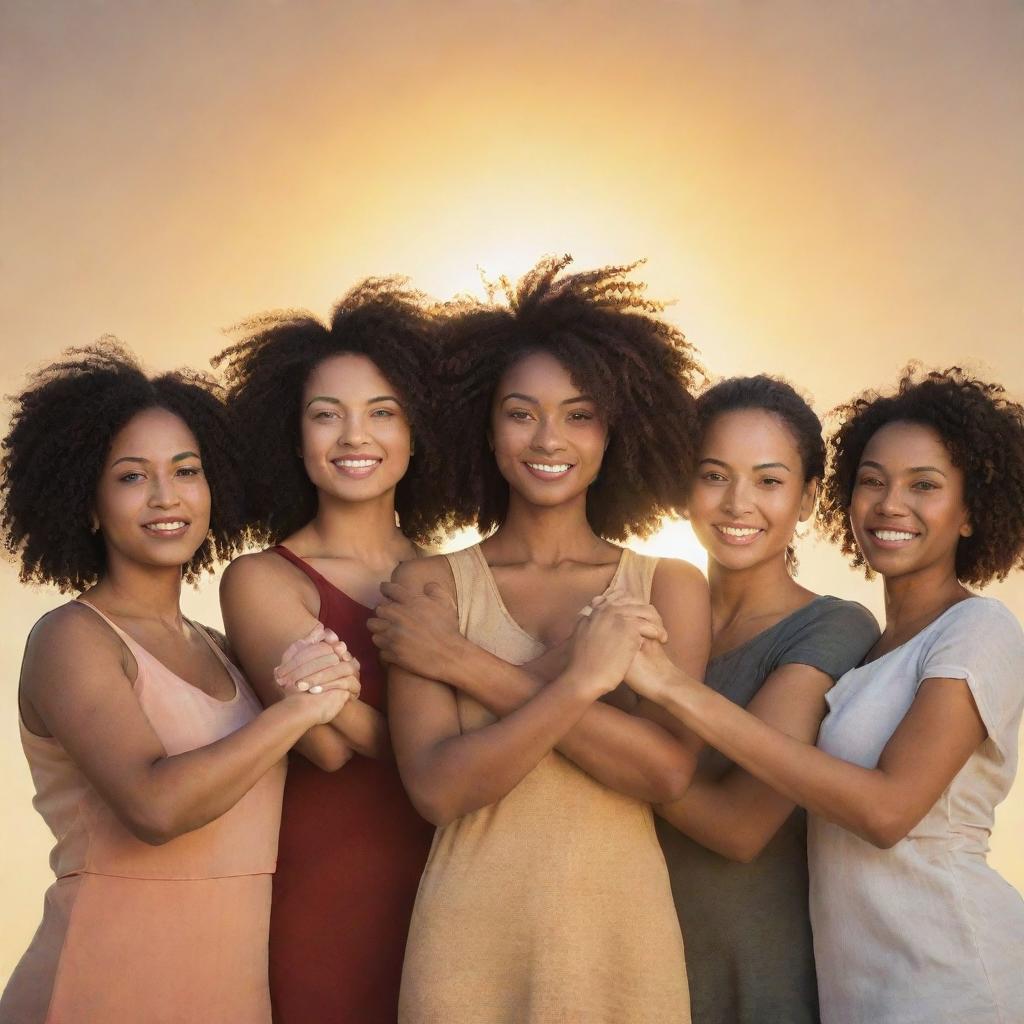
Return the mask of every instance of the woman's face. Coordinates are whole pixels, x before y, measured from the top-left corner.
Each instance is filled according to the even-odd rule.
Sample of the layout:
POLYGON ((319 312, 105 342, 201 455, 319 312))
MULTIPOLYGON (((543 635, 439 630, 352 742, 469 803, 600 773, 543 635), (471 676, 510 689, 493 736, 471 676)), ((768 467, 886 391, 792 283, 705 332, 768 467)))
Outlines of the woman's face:
POLYGON ((395 389, 370 359, 358 354, 342 354, 323 360, 311 373, 304 388, 301 415, 301 453, 307 475, 321 493, 349 502, 373 500, 393 491, 407 471, 411 452, 410 425, 395 389))
POLYGON ((806 520, 813 509, 817 480, 805 482, 802 459, 794 435, 782 419, 773 413, 758 409, 723 412, 710 421, 703 438, 696 477, 690 491, 688 510, 693 530, 713 561, 730 570, 746 569, 784 556, 799 521, 806 520))
POLYGON ((959 539, 970 535, 972 529, 964 496, 964 475, 953 463, 940 435, 928 426, 907 422, 892 422, 877 430, 865 447, 855 478, 849 513, 855 540, 870 567, 889 579, 945 564, 952 573, 959 539))
POLYGON ((606 426, 591 397, 581 394, 565 367, 552 356, 545 353, 535 353, 523 357, 507 370, 499 382, 492 405, 491 439, 498 468, 512 490, 531 504, 548 507, 556 506, 584 495, 599 472, 608 436, 606 426))
POLYGON ((95 517, 105 542, 108 561, 118 558, 153 567, 179 567, 189 562, 208 536, 212 501, 195 436, 182 419, 166 409, 154 408, 137 413, 114 437, 96 489, 95 517))

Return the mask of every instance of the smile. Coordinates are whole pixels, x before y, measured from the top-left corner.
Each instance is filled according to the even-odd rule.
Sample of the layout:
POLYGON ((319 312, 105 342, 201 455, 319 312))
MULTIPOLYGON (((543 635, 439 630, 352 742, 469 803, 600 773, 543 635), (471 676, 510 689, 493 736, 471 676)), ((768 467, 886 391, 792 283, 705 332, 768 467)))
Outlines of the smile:
POLYGON ((905 543, 914 540, 919 534, 909 531, 886 529, 870 529, 868 532, 877 540, 883 543, 905 543))
POLYGON ((172 534, 177 535, 184 532, 188 527, 188 522, 183 520, 166 520, 143 524, 143 528, 150 532, 158 534, 168 535, 172 534))
POLYGON ((726 543, 733 544, 746 544, 751 543, 764 532, 762 528, 732 526, 730 525, 716 525, 715 528, 722 536, 726 543))
POLYGON ((368 457, 351 457, 332 460, 332 464, 345 475, 356 478, 363 478, 370 475, 380 464, 382 460, 378 458, 368 457))
POLYGON ((549 464, 530 462, 523 463, 534 475, 544 479, 558 479, 564 477, 574 466, 568 463, 549 464))

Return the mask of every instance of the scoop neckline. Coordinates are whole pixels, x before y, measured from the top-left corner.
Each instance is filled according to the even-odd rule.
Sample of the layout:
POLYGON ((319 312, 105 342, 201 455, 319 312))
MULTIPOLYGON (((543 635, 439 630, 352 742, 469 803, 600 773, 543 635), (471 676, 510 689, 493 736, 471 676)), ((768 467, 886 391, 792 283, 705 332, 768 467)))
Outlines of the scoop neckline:
POLYGON ((771 625, 766 627, 746 640, 727 650, 710 658, 708 662, 709 666, 728 657, 761 639, 787 622, 813 606, 823 601, 839 601, 844 600, 831 595, 817 595, 809 601, 791 612, 771 625))
POLYGON ((236 704, 241 696, 241 690, 235 669, 224 653, 203 628, 183 615, 183 620, 204 640, 224 667, 227 674, 234 686, 234 695, 225 700, 213 696, 171 669, 97 607, 86 599, 79 597, 74 601, 89 608, 98 615, 121 636, 130 647, 135 647, 164 670, 170 677, 218 706, 226 707, 236 704))
MULTIPOLYGON (((482 551, 481 545, 478 543, 471 548, 484 570, 485 577, 501 612, 510 624, 524 636, 542 647, 546 647, 545 642, 528 631, 512 616, 506 605, 502 596, 492 569, 482 551)), ((602 594, 605 594, 612 589, 617 582, 623 570, 627 556, 631 549, 622 546, 616 567, 608 584, 602 594)))

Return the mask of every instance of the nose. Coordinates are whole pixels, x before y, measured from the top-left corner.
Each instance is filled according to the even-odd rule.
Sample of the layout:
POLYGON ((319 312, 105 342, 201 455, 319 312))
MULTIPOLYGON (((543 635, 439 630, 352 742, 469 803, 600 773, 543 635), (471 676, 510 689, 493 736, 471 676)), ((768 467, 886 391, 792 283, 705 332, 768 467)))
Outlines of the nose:
POLYGON ((350 415, 342 418, 339 441, 342 445, 355 448, 366 444, 368 440, 366 424, 362 416, 350 415))
POLYGON ((546 454, 551 454, 565 449, 566 443, 558 421, 551 417, 541 417, 531 440, 531 448, 546 454))
POLYGON ((174 483, 174 477, 161 473, 156 473, 152 478, 149 500, 150 506, 157 508, 169 508, 179 504, 179 498, 174 483))
POLYGON ((876 505, 876 512, 881 515, 891 517, 898 517, 906 514, 906 508, 900 488, 893 484, 885 486, 877 496, 876 505))
POLYGON ((722 509, 728 515, 738 518, 751 513, 752 509, 749 490, 744 481, 735 478, 724 491, 722 501, 722 509))

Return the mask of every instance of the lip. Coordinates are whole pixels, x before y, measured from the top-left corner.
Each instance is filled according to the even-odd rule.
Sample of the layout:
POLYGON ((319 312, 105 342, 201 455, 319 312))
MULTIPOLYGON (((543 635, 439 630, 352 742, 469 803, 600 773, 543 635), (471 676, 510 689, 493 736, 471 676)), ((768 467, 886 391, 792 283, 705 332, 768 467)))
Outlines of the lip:
POLYGON ((752 527, 748 524, 724 523, 722 524, 714 524, 714 528, 719 539, 722 543, 732 546, 748 546, 754 543, 763 536, 765 532, 764 528, 752 527), (750 530, 757 531, 745 536, 739 536, 727 534, 723 530, 729 529, 750 530))
POLYGON ((575 464, 561 462, 557 463, 546 463, 539 460, 533 460, 533 464, 524 460, 522 464, 533 477, 546 482, 561 480, 568 476, 575 468, 575 464), (568 466, 563 471, 555 472, 533 468, 540 465, 559 466, 568 466))
POLYGON ((372 475, 381 464, 384 459, 374 456, 346 456, 331 460, 332 465, 342 475, 351 479, 364 479, 372 475), (355 463, 373 463, 369 465, 345 465, 346 462, 355 463))
POLYGON ((182 537, 190 530, 191 522, 182 516, 168 516, 148 521, 140 526, 150 536, 160 539, 174 539, 182 537), (160 524, 170 524, 173 523, 181 523, 182 525, 172 529, 153 529, 160 524))
POLYGON ((920 537, 920 532, 890 527, 867 527, 866 531, 872 545, 883 550, 899 550, 907 547, 920 537), (897 539, 884 539, 878 536, 876 531, 906 534, 911 534, 909 537, 897 539))

